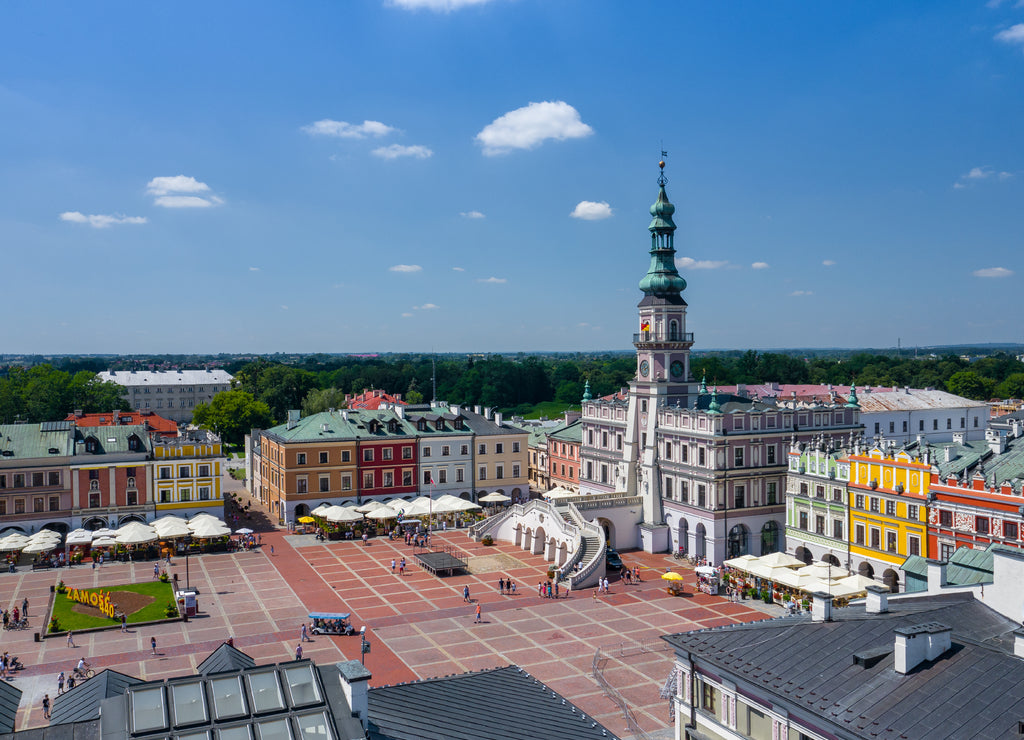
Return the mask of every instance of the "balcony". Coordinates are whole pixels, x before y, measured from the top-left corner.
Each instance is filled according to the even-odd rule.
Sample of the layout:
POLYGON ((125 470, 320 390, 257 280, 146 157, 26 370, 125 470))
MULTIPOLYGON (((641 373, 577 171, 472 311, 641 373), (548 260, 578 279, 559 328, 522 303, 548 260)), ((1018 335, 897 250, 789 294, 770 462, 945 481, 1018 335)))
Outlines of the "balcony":
POLYGON ((662 331, 645 331, 633 334, 633 342, 635 346, 646 345, 654 345, 683 344, 692 345, 694 341, 694 337, 693 333, 689 333, 662 331))

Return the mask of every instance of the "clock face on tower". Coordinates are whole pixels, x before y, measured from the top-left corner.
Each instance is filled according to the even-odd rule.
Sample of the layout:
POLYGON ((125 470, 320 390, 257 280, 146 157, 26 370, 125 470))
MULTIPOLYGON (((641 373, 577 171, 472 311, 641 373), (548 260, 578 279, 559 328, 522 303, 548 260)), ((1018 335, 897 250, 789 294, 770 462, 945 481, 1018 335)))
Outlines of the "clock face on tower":
POLYGON ((643 360, 640 364, 640 372, 643 377, 647 377, 649 373, 650 368, 648 360, 643 360))
POLYGON ((682 362, 678 360, 672 362, 670 367, 671 375, 676 378, 680 377, 683 373, 684 367, 682 362))

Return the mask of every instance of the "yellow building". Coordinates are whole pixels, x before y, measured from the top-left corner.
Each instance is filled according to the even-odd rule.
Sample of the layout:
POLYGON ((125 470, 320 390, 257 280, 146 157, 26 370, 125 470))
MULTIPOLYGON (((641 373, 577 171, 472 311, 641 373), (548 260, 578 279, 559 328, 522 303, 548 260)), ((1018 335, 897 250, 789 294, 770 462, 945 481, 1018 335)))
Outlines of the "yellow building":
POLYGON ((930 482, 931 468, 926 455, 924 460, 918 455, 916 443, 904 448, 895 449, 882 445, 858 449, 846 459, 850 462, 850 481, 848 489, 850 516, 850 549, 851 567, 855 572, 886 582, 893 593, 900 590, 900 567, 909 555, 927 556, 927 499, 930 482))
POLYGON ((223 455, 222 445, 219 438, 207 432, 191 432, 185 437, 166 439, 158 438, 154 440, 154 472, 155 510, 157 518, 170 513, 189 519, 202 511, 220 518, 224 517, 221 483, 221 459, 223 455))

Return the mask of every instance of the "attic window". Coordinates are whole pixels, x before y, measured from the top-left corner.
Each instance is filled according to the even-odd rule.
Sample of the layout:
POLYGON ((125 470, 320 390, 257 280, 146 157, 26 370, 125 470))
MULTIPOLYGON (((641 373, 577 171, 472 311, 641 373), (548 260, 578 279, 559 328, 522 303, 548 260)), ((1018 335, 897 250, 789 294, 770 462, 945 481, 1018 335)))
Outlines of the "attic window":
POLYGON ((98 442, 94 437, 90 437, 85 440, 86 452, 94 453, 98 451, 98 442))
POLYGON ((51 454, 59 454, 59 449, 54 447, 52 447, 48 449, 48 453, 51 454))

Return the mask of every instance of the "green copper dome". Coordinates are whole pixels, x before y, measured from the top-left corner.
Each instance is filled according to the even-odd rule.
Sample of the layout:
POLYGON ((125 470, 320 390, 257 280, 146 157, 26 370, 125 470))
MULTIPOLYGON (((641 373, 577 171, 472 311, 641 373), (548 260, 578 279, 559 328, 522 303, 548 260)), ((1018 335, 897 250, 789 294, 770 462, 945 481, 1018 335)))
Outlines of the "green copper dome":
POLYGON ((592 400, 592 396, 589 382, 588 378, 585 383, 584 393, 582 399, 584 402, 592 400))
POLYGON ((686 282, 679 274, 675 263, 674 232, 677 228, 672 219, 675 208, 668 198, 665 188, 666 181, 663 174, 658 177, 659 191, 657 199, 650 209, 652 220, 648 228, 652 237, 652 245, 650 251, 651 261, 647 275, 639 282, 639 287, 645 294, 662 297, 677 296, 686 288, 686 282))

